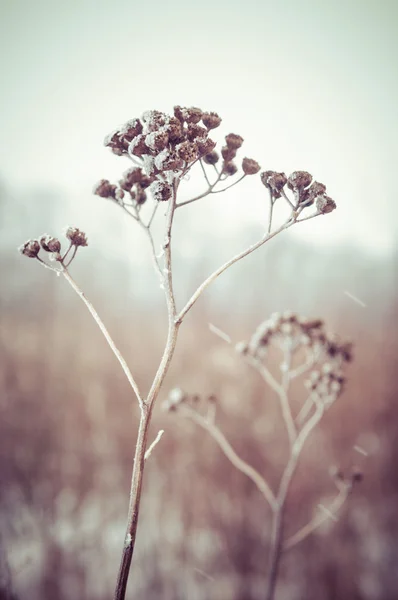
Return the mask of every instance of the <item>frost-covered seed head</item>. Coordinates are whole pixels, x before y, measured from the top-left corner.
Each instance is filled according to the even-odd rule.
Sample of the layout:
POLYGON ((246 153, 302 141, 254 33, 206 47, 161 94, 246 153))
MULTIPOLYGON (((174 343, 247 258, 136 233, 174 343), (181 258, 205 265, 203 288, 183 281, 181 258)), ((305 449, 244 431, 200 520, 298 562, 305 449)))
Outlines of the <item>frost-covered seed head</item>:
POLYGON ((74 246, 88 246, 86 234, 75 227, 68 227, 65 234, 66 236, 74 246))
POLYGON ((172 186, 166 182, 158 181, 154 181, 150 188, 153 198, 157 201, 166 201, 170 199, 172 195, 172 186))
POLYGON ((18 249, 21 254, 30 258, 35 258, 38 256, 40 249, 40 245, 38 240, 28 240, 22 245, 21 245, 18 249))
POLYGON ((188 127, 186 132, 188 140, 192 142, 197 140, 200 139, 205 139, 208 133, 206 129, 197 124, 191 123, 188 126, 188 127))
POLYGON ((61 249, 61 245, 60 241, 56 238, 47 234, 44 234, 40 239, 40 244, 43 250, 47 252, 55 253, 59 253, 61 249))
POLYGON ((145 142, 146 138, 146 134, 140 134, 132 140, 128 147, 128 153, 137 156, 141 157, 146 154, 150 153, 150 150, 145 142))
POLYGON ((301 190, 307 187, 311 184, 312 180, 311 174, 305 171, 295 171, 289 176, 287 184, 290 189, 295 190, 301 190))
POLYGON ((216 145, 216 141, 215 143, 211 138, 203 139, 200 138, 196 140, 197 149, 198 147, 199 156, 203 157, 208 154, 212 152, 216 145))
POLYGON ((188 141, 186 141, 176 146, 177 155, 183 160, 187 163, 193 162, 198 156, 198 149, 196 144, 188 141))
POLYGON ((169 137, 167 131, 163 130, 164 131, 154 131, 148 134, 145 138, 145 143, 147 147, 154 151, 159 152, 163 151, 166 148, 169 141, 169 137))
POLYGON ((336 204, 333 199, 328 196, 324 195, 316 197, 316 207, 318 212, 322 214, 326 214, 331 212, 336 209, 336 204))
POLYGON ((266 171, 261 173, 261 180, 264 185, 271 191, 272 195, 275 199, 281 197, 281 192, 287 182, 287 177, 285 173, 282 172, 266 171))
POLYGON ((141 133, 142 133, 143 129, 143 125, 139 119, 134 118, 126 122, 119 130, 119 134, 124 138, 129 139, 130 142, 133 137, 135 137, 141 133))
POLYGON ((210 130, 211 129, 217 128, 221 123, 221 119, 216 112, 207 112, 207 113, 203 113, 202 120, 202 121, 206 128, 210 130))
POLYGON ((169 118, 165 126, 165 130, 167 131, 170 141, 180 140, 183 134, 183 129, 181 121, 175 117, 169 117, 169 118))

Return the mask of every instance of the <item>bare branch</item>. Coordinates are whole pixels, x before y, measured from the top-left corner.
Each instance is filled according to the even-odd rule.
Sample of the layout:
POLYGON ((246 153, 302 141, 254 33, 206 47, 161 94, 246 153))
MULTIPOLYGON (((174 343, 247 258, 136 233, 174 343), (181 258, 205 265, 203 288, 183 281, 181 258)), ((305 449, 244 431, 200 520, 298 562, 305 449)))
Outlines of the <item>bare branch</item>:
POLYGON ((143 406, 143 400, 139 388, 126 362, 121 353, 116 346, 113 340, 100 317, 91 302, 87 298, 70 274, 66 267, 63 267, 62 272, 63 275, 68 282, 87 307, 105 338, 112 351, 119 362, 137 398, 141 409, 143 406))
POLYGON ((179 409, 184 415, 192 420, 208 432, 218 444, 225 455, 230 461, 234 467, 251 479, 265 498, 273 511, 276 507, 276 498, 265 478, 255 469, 241 458, 232 447, 221 431, 214 423, 210 422, 188 406, 182 405, 179 409))
POLYGON ((156 446, 158 444, 164 433, 164 430, 159 430, 159 431, 155 439, 145 452, 144 459, 147 460, 150 456, 152 452, 156 446))
POLYGON ((283 545, 282 551, 285 552, 291 549, 305 539, 331 517, 331 515, 336 515, 346 501, 352 489, 351 485, 347 484, 341 488, 335 499, 326 507, 327 511, 322 511, 308 523, 300 529, 293 535, 287 539, 283 545))
POLYGON ((290 220, 286 222, 276 230, 270 234, 266 233, 261 239, 244 250, 225 263, 214 272, 199 286, 185 306, 178 315, 176 319, 177 323, 181 322, 184 317, 192 307, 207 287, 220 275, 231 266, 243 258, 252 253, 278 234, 284 230, 289 228, 295 221, 290 220))

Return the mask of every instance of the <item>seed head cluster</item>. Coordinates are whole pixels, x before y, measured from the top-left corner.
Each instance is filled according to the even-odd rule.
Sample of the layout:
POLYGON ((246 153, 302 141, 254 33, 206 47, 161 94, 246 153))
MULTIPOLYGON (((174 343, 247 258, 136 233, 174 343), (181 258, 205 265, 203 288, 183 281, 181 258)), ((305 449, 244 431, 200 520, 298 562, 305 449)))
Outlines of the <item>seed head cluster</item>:
POLYGON ((266 171, 261 173, 261 180, 264 185, 269 191, 273 202, 278 198, 286 194, 285 186, 293 192, 294 200, 294 204, 296 208, 303 208, 315 204, 317 209, 318 213, 323 214, 329 213, 336 208, 336 204, 330 197, 326 195, 326 185, 313 180, 312 175, 305 171, 295 171, 288 178, 284 172, 266 171))
MULTIPOLYGON (((63 262, 63 257, 61 254, 61 243, 59 239, 48 234, 44 234, 38 239, 33 239, 29 240, 20 246, 19 249, 20 253, 25 256, 31 258, 37 258, 43 262, 39 256, 41 250, 48 254, 51 261, 63 262)), ((76 227, 68 227, 65 232, 65 235, 69 242, 69 247, 77 250, 78 247, 83 247, 88 245, 86 234, 76 227)))
POLYGON ((197 410, 200 408, 200 404, 205 406, 214 405, 217 399, 215 395, 213 394, 203 396, 186 392, 180 388, 173 388, 169 393, 167 398, 162 405, 163 410, 171 412, 172 411, 176 411, 182 404, 188 405, 197 410))
POLYGON ((261 324, 248 342, 242 342, 235 347, 237 351, 252 358, 262 360, 266 357, 271 346, 282 348, 289 347, 294 353, 304 349, 311 355, 314 367, 305 383, 306 386, 314 396, 329 404, 335 400, 342 391, 345 380, 343 373, 343 365, 352 360, 352 346, 350 342, 342 341, 335 336, 329 334, 326 330, 323 321, 319 319, 310 320, 293 313, 288 312, 284 313, 274 313, 271 318, 261 324))
MULTIPOLYGON (((125 198, 138 207, 146 202, 148 188, 155 201, 168 201, 172 196, 174 182, 183 176, 200 158, 208 165, 216 165, 220 159, 219 153, 215 150, 216 144, 209 136, 210 132, 221 124, 221 119, 216 112, 206 112, 196 107, 185 108, 175 105, 173 115, 154 110, 145 112, 140 119, 132 119, 106 137, 104 142, 116 155, 129 157, 136 165, 125 172, 118 184, 113 184, 104 178, 96 184, 93 190, 95 194, 112 200, 122 205, 126 202, 125 198)), ((243 145, 243 137, 230 132, 225 138, 225 145, 221 148, 222 162, 221 172, 226 177, 233 175, 239 170, 234 160, 238 150, 243 145)), ((244 175, 252 175, 260 172, 260 167, 254 159, 244 157, 241 164, 244 175)))

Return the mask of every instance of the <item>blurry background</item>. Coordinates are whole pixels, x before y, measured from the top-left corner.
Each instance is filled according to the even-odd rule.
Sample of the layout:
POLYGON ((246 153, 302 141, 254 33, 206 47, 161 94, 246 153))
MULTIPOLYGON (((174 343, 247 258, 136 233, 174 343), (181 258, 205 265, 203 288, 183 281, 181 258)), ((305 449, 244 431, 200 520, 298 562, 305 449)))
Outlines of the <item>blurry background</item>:
MULTIPOLYGON (((111 204, 91 194, 92 185, 104 176, 116 180, 129 165, 102 146, 103 137, 119 124, 149 109, 171 111, 174 103, 218 112, 223 120, 216 139, 232 131, 246 138, 242 154, 255 158, 265 170, 309 170, 339 204, 336 212, 295 227, 224 274, 197 304, 182 329, 178 349, 162 394, 178 384, 193 392, 216 393, 220 399, 219 419, 235 449, 275 481, 285 458, 276 402, 251 370, 242 366, 232 349, 208 330, 209 321, 227 332, 234 341, 248 338, 258 323, 274 311, 289 309, 325 319, 331 330, 354 341, 356 350, 345 394, 328 415, 309 446, 290 498, 289 526, 294 532, 334 490, 327 470, 333 463, 347 469, 358 463, 366 476, 335 523, 324 527, 286 557, 281 575, 278 599, 396 599, 398 547, 397 413, 396 392, 398 228, 395 173, 397 154, 397 3, 393 1, 349 0, 343 4, 323 1, 137 2, 133 0, 1 1, 0 187, 1 269, 0 309, 0 544, 1 598, 36 599, 105 599, 111 597, 123 539, 138 412, 122 373, 83 305, 64 282, 15 252, 23 240, 46 232, 58 235, 70 223, 85 230, 90 246, 80 252, 72 271, 114 335, 143 389, 149 386, 163 349, 165 330, 164 301, 141 233, 111 204), (354 449, 357 444, 367 452, 366 459, 354 449)), ((137 548, 130 593, 135 599, 256 600, 263 597, 269 515, 252 484, 233 469, 212 441, 194 427, 163 413, 158 407, 153 422, 153 438, 161 427, 167 431, 147 467, 137 548)), ((174 250, 179 305, 212 269, 261 235, 267 196, 257 177, 223 194, 182 209, 177 217, 174 250)), ((187 198, 204 188, 200 177, 192 177, 180 191, 187 198)))

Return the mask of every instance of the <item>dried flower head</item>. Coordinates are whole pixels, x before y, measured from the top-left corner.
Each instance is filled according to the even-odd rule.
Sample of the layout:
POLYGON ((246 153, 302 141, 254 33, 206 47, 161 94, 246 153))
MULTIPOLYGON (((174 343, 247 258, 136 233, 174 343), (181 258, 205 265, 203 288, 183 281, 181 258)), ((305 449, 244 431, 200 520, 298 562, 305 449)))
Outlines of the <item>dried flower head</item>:
POLYGON ((196 144, 187 140, 176 146, 177 155, 185 162, 188 163, 195 161, 198 156, 198 148, 196 144))
POLYGON ((216 165, 220 158, 218 153, 217 152, 213 150, 213 151, 207 154, 203 157, 203 161, 207 164, 212 165, 216 165))
POLYGON ((312 181, 312 175, 305 171, 294 171, 289 177, 287 183, 288 187, 294 191, 298 190, 298 191, 302 190, 310 185, 312 181))
POLYGON ((217 128, 221 123, 221 119, 216 112, 209 112, 207 113, 203 113, 202 117, 202 121, 206 128, 210 130, 211 129, 217 128))
POLYGON ((72 245, 77 246, 88 246, 86 234, 75 227, 68 227, 65 234, 66 236, 70 241, 72 245))
POLYGON ((318 212, 322 214, 326 214, 331 212, 336 208, 336 204, 333 199, 326 195, 321 195, 316 198, 316 205, 318 212))
POLYGON ((38 240, 28 240, 22 245, 18 248, 18 249, 21 254, 30 258, 35 258, 38 256, 40 249, 40 244, 38 240))
POLYGON ((158 181, 154 181, 150 188, 153 198, 157 201, 166 201, 170 199, 172 195, 172 186, 166 182, 158 181))
POLYGON ((237 151, 233 147, 225 146, 221 148, 221 154, 224 160, 224 161, 229 162, 233 160, 236 156, 237 151))
POLYGON ((253 175, 259 172, 261 167, 260 166, 254 159, 249 158, 245 157, 242 162, 242 169, 246 176, 247 175, 253 175))
POLYGON ((56 238, 47 234, 44 234, 40 239, 40 244, 43 250, 47 252, 54 253, 59 253, 61 249, 61 245, 60 241, 56 238))
POLYGON ((231 133, 226 136, 225 137, 226 145, 230 148, 237 150, 241 147, 244 141, 242 137, 239 135, 232 133, 231 133))
POLYGON ((197 149, 198 147, 199 156, 204 156, 212 152, 216 146, 216 142, 209 138, 205 139, 201 138, 196 141, 197 149))
POLYGON ((103 179, 96 183, 93 189, 93 193, 101 197, 111 199, 115 199, 117 187, 116 185, 112 184, 106 179, 103 179))
POLYGON ((269 189, 274 199, 281 197, 281 192, 286 184, 287 182, 287 177, 285 173, 281 172, 270 171, 266 171, 261 173, 261 180, 264 185, 269 189))
POLYGON ((238 169, 235 163, 231 161, 229 161, 223 163, 222 172, 228 176, 231 176, 237 173, 238 169))

